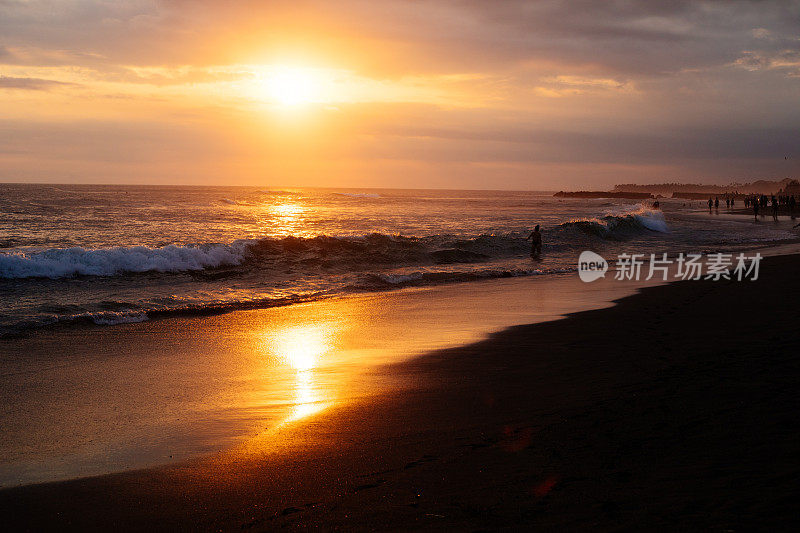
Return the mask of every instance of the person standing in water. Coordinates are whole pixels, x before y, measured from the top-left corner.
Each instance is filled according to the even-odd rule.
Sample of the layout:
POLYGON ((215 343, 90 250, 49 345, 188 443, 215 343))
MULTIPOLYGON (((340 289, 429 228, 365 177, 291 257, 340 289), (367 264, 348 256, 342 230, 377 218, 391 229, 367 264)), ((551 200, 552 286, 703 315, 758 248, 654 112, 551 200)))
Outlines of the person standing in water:
POLYGON ((537 257, 541 254, 542 244, 542 236, 540 230, 540 226, 537 224, 531 234, 527 238, 526 240, 531 240, 532 244, 531 249, 531 257, 537 257))

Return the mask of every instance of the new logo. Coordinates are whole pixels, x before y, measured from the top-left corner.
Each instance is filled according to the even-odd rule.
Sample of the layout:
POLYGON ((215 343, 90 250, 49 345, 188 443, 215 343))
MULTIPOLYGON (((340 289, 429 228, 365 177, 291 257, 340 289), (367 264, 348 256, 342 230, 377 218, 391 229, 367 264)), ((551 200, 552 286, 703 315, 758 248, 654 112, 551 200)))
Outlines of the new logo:
POLYGON ((579 255, 578 266, 578 272, 580 279, 584 282, 591 282, 603 277, 608 269, 608 263, 603 257, 591 251, 584 251, 579 255))

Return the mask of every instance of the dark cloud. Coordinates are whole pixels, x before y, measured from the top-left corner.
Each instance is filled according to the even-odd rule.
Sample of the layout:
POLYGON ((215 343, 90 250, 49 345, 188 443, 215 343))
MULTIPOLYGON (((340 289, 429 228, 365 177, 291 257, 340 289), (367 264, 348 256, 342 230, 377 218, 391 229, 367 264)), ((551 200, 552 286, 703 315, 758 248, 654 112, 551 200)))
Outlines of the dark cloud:
POLYGON ((724 65, 734 60, 742 50, 776 46, 776 42, 767 43, 750 33, 755 28, 766 28, 776 39, 796 48, 800 45, 796 38, 800 30, 800 6, 799 2, 691 1, 652 2, 612 1, 599 2, 588 0, 531 2, 509 0, 496 2, 467 1, 450 4, 465 7, 465 15, 472 19, 472 33, 463 33, 463 26, 441 19, 439 31, 428 31, 426 40, 444 43, 439 53, 453 54, 456 49, 448 50, 448 42, 461 42, 476 63, 488 65, 506 62, 546 62, 568 68, 632 74, 666 74, 683 70, 724 65))
POLYGON ((388 126, 381 131, 371 149, 377 157, 390 157, 393 151, 400 151, 408 155, 418 150, 432 160, 446 160, 482 162, 553 163, 609 163, 652 164, 664 161, 681 162, 696 160, 713 160, 746 159, 783 161, 784 156, 793 153, 800 144, 800 131, 792 128, 758 128, 724 129, 720 128, 694 129, 687 128, 647 133, 632 133, 615 131, 595 132, 543 129, 462 130, 412 126, 398 127, 388 126), (396 135, 402 141, 395 143, 386 142, 386 136, 396 135), (425 150, 419 150, 424 144, 425 150))

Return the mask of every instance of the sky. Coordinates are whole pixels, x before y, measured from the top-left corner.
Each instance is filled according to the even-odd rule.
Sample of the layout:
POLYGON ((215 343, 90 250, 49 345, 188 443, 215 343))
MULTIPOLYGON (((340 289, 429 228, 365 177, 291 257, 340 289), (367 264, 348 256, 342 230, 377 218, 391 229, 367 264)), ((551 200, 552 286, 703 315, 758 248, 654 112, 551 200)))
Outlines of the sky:
POLYGON ((800 176, 800 1, 749 1, 439 0, 238 1, 198 0, 0 0, 0 182, 31 182, 561 190, 604 189, 618 183, 728 183, 800 176))

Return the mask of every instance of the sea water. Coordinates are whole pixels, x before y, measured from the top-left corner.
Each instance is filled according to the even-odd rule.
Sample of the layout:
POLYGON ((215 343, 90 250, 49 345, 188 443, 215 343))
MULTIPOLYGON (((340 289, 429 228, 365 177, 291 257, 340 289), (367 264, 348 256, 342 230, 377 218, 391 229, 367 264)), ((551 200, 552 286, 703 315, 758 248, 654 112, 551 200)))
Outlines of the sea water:
POLYGON ((375 189, 282 189, 263 187, 187 187, 0 184, 0 335, 18 334, 50 326, 68 327, 77 324, 111 325, 173 315, 201 314, 284 305, 342 294, 441 284, 467 283, 498 277, 556 275, 575 270, 579 253, 587 248, 609 258, 619 253, 660 253, 730 251, 795 239, 790 223, 753 222, 749 216, 709 216, 701 201, 661 200, 661 210, 651 208, 651 203, 620 199, 565 199, 538 192, 375 189), (542 226, 545 248, 539 261, 530 259, 527 237, 536 223, 542 226))

